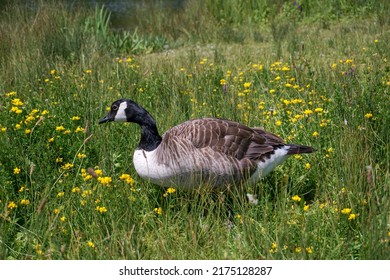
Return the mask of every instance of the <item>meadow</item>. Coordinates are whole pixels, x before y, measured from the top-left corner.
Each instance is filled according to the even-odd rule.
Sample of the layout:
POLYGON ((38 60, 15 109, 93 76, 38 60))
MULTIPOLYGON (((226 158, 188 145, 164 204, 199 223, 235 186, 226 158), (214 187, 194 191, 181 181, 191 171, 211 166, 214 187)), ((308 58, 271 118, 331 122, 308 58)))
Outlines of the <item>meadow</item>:
POLYGON ((389 169, 390 101, 390 5, 385 1, 286 1, 207 1, 189 1, 179 10, 162 10, 158 8, 139 8, 130 31, 110 29, 110 14, 104 9, 70 8, 57 1, 38 1, 34 10, 14 1, 0 12, 0 259, 390 259, 390 173, 389 169), (139 141, 140 128, 133 124, 113 123, 98 126, 98 120, 106 114, 112 102, 120 98, 131 98, 147 109, 157 121, 160 133, 188 119, 211 116, 235 120, 251 126, 263 127, 290 142, 313 146, 318 150, 313 154, 292 157, 259 184, 243 186, 244 191, 230 190, 213 192, 203 187, 188 193, 174 186, 165 190, 138 177, 132 165, 132 154, 139 141), (257 206, 247 202, 246 193, 257 195, 257 206))

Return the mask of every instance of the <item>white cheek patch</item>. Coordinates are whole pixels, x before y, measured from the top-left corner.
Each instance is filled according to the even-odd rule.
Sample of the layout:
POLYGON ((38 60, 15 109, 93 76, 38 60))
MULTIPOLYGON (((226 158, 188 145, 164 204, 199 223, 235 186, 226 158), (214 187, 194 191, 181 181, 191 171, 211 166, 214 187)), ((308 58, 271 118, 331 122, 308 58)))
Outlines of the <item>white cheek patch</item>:
POLYGON ((126 122, 127 120, 127 118, 125 110, 127 108, 127 104, 126 102, 122 102, 119 107, 117 113, 116 113, 114 121, 122 122, 126 122))

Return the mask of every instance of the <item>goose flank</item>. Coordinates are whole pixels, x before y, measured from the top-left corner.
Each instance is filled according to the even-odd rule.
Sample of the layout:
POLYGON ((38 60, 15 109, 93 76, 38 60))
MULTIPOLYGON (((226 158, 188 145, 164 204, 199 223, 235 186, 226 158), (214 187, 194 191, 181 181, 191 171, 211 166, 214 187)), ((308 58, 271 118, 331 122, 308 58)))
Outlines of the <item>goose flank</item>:
POLYGON ((152 116, 143 108, 133 101, 128 99, 121 99, 112 103, 109 113, 99 121, 99 124, 112 121, 137 123, 141 128, 141 138, 133 156, 133 161, 136 171, 141 177, 161 186, 174 186, 180 188, 196 188, 205 183, 217 188, 241 183, 248 180, 253 183, 264 177, 278 165, 284 162, 292 154, 312 153, 314 149, 308 146, 284 143, 283 139, 274 134, 259 128, 251 128, 237 122, 218 118, 205 118, 190 120, 171 128, 160 137, 156 123, 152 116))

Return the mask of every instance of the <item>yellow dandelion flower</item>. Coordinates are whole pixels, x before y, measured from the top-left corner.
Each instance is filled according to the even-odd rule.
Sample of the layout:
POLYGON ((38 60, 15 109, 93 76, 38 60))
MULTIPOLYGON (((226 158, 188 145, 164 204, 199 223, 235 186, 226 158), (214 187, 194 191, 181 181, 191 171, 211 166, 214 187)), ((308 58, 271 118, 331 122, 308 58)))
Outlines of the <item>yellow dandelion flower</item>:
POLYGON ((269 92, 270 93, 272 94, 276 92, 276 90, 274 89, 270 89, 269 92))
POLYGON ((20 173, 21 169, 17 167, 16 166, 13 170, 13 174, 15 174, 15 175, 20 173))
POLYGON ((308 247, 307 246, 306 251, 308 254, 312 254, 313 253, 313 249, 311 245, 310 247, 308 247))
POLYGON ((65 164, 60 168, 63 170, 69 170, 73 168, 74 166, 75 165, 71 163, 67 163, 65 164))
POLYGON ((30 201, 27 199, 22 199, 20 202, 20 204, 25 206, 30 204, 30 201))
POLYGON ((81 120, 80 119, 80 117, 78 116, 74 116, 70 119, 73 121, 81 120))
POLYGON ((110 184, 112 182, 112 178, 110 177, 98 177, 98 179, 97 179, 101 184, 106 185, 110 184))
POLYGON ((57 214, 61 211, 57 208, 55 208, 53 211, 54 214, 57 214))
POLYGON ((6 127, 2 127, 1 130, 1 132, 6 132, 7 130, 7 128, 6 127))
POLYGON ((323 112, 323 108, 315 108, 315 110, 313 110, 317 113, 322 113, 323 112))
POLYGON ((300 202, 301 201, 301 197, 297 196, 299 195, 294 195, 293 197, 292 195, 292 200, 296 202, 300 202))
POLYGON ((82 190, 78 187, 74 187, 74 189, 73 187, 71 191, 73 192, 71 193, 80 193, 81 191, 82 190))
POLYGON ((41 114, 43 116, 48 114, 50 112, 47 110, 43 110, 41 114))
POLYGON ((84 71, 87 75, 88 74, 92 73, 92 70, 88 69, 84 71))
POLYGON ((31 133, 31 129, 25 129, 25 134, 30 134, 31 133))
POLYGON ((86 158, 86 154, 82 153, 78 153, 77 156, 80 160, 81 159, 86 158))
POLYGON ((12 201, 8 203, 7 208, 11 210, 15 208, 17 208, 17 204, 14 202, 12 201))
POLYGON ((298 247, 295 248, 295 252, 297 253, 301 253, 302 249, 302 248, 298 246, 298 247))
POLYGON ((304 211, 308 211, 310 206, 309 205, 305 205, 303 208, 304 211))
POLYGON ((17 130, 21 128, 21 125, 19 124, 15 124, 15 129, 17 130))
POLYGON ((62 191, 57 193, 57 197, 61 198, 62 197, 63 197, 65 193, 62 191))
POLYGON ((98 206, 96 207, 96 211, 97 211, 101 213, 106 213, 107 212, 107 208, 103 206, 98 206))
POLYGON ((312 135, 315 139, 316 138, 320 135, 319 134, 316 130, 315 133, 314 131, 312 135))
POLYGON ((369 119, 373 117, 373 114, 371 113, 367 113, 363 116, 367 119, 369 119))
POLYGON ((95 171, 96 176, 100 176, 104 173, 103 172, 101 169, 97 169, 93 171, 95 171))
POLYGON ((300 160, 303 158, 302 155, 298 154, 295 154, 294 157, 295 159, 300 160))
POLYGON ((227 83, 225 79, 221 79, 220 81, 220 85, 226 85, 226 83, 227 83))
POLYGON ((248 88, 252 85, 251 84, 250 82, 245 82, 243 86, 245 87, 243 88, 248 88))
POLYGON ((65 131, 65 130, 64 126, 60 125, 62 126, 57 126, 55 130, 58 131, 65 131))
POLYGON ((87 241, 86 243, 88 247, 93 248, 95 248, 95 244, 91 241, 87 241))
POLYGON ((351 213, 352 209, 350 208, 345 208, 340 211, 341 213, 346 215, 351 213))
POLYGON ((277 244, 274 242, 273 241, 269 250, 270 253, 275 253, 277 249, 277 244))
POLYGON ((54 142, 54 138, 52 137, 53 138, 49 138, 48 142, 50 143, 54 142))
POLYGON ((159 208, 154 208, 154 212, 158 215, 161 215, 163 211, 161 207, 157 207, 159 208))
POLYGON ((53 75, 55 75, 56 71, 57 70, 53 69, 51 71, 50 69, 50 74, 53 75))
POLYGON ((275 122, 276 127, 277 126, 281 126, 282 125, 282 121, 279 120, 275 122))
POLYGON ((84 132, 84 128, 83 128, 79 126, 78 126, 75 131, 76 133, 80 132, 84 132))
POLYGON ((64 216, 63 216, 60 218, 61 222, 64 222, 68 219, 64 216))
POLYGON ((348 220, 355 220, 356 218, 356 214, 352 213, 351 213, 348 218, 348 220))
POLYGON ((311 166, 311 164, 310 163, 306 163, 305 166, 306 170, 310 170, 311 166))
POLYGON ((15 98, 11 101, 12 105, 17 106, 23 106, 23 103, 19 98, 15 98))

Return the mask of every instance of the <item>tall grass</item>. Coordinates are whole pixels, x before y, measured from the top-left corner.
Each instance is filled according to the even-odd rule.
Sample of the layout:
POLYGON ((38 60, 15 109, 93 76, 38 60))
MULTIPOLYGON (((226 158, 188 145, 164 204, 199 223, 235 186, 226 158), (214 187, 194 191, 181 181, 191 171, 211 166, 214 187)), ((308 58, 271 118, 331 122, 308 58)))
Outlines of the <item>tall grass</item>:
POLYGON ((299 8, 291 2, 248 1, 248 5, 227 1, 189 1, 182 11, 170 14, 157 8, 139 14, 134 29, 124 33, 110 30, 109 15, 105 10, 70 9, 58 4, 38 5, 34 11, 15 4, 4 9, 0 21, 0 259, 388 259, 390 226, 389 120, 389 22, 382 16, 387 2, 329 1, 321 6, 319 1, 302 1, 299 8), (132 98, 148 109, 156 119, 161 132, 189 118, 212 116, 233 119, 252 126, 261 126, 282 136, 286 141, 310 145, 318 149, 315 154, 291 158, 259 184, 243 186, 244 192, 235 189, 212 193, 204 185, 192 193, 177 189, 168 191, 139 178, 132 165, 132 151, 137 145, 140 128, 130 124, 97 125, 97 120, 104 115, 111 102, 122 97, 132 98), (258 195, 258 205, 247 203, 246 193, 258 195), (171 48, 165 51, 159 38, 171 48), (133 42, 144 42, 136 50, 133 42))

